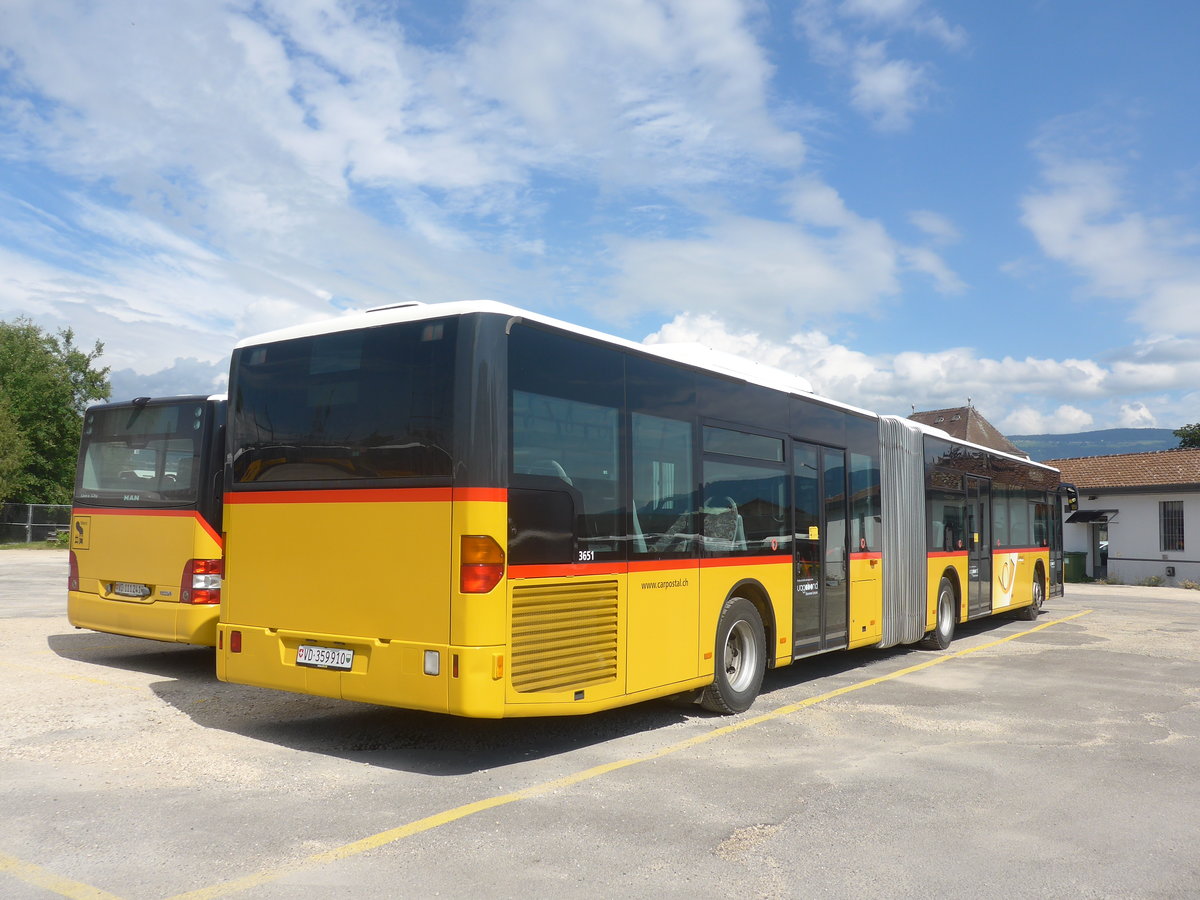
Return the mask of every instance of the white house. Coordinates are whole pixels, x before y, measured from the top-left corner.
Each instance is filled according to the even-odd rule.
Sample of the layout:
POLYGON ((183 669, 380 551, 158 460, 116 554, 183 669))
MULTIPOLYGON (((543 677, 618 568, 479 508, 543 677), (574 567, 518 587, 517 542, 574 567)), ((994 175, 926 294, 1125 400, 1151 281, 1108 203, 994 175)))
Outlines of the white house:
POLYGON ((1068 514, 1064 521, 1064 550, 1087 552, 1085 572, 1093 578, 1111 578, 1130 585, 1158 577, 1169 586, 1188 580, 1200 583, 1200 449, 1176 449, 1154 452, 1049 460, 1045 463, 1061 470, 1062 481, 1076 485, 1079 501, 1077 511, 1068 514))

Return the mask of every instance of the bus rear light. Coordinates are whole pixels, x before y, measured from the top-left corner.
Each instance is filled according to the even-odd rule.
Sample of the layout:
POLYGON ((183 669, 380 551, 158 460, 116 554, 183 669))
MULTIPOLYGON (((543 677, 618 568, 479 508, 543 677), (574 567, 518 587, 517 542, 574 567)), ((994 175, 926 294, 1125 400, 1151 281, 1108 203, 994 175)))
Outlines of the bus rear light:
POLYGON ((242 633, 238 630, 232 630, 229 632, 230 640, 230 653, 240 653, 242 650, 242 633))
POLYGON ((423 669, 425 675, 436 676, 440 674, 440 653, 435 650, 424 650, 424 665, 423 669))
POLYGON ((223 559, 192 559, 187 562, 184 569, 181 584, 180 600, 184 603, 195 604, 220 604, 221 580, 223 569, 223 559))
POLYGON ((505 557, 503 549, 492 537, 484 535, 463 535, 461 541, 460 590, 464 593, 487 593, 494 589, 504 576, 505 566, 505 557))
POLYGON ((69 556, 68 591, 78 591, 80 582, 78 562, 75 550, 70 550, 69 556))

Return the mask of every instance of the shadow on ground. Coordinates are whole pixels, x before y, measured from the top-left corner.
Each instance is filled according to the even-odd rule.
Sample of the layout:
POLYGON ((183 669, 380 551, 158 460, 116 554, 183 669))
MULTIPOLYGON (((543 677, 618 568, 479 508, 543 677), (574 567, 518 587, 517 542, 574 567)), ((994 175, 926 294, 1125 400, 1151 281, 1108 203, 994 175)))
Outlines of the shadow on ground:
MULTIPOLYGON (((213 650, 89 632, 53 635, 47 640, 54 653, 66 659, 160 676, 165 680, 149 685, 155 696, 187 715, 201 727, 222 730, 292 749, 346 759, 367 765, 437 776, 456 776, 549 757, 643 733, 678 728, 680 740, 737 719, 711 714, 682 698, 657 700, 588 715, 494 720, 468 719, 225 683, 215 678, 213 650)), ((868 649, 815 656, 766 673, 761 696, 746 716, 752 716, 931 658, 935 654, 907 647, 882 650, 868 649)), ((958 637, 965 638, 1010 626, 1012 620, 990 619, 958 626, 958 637)))

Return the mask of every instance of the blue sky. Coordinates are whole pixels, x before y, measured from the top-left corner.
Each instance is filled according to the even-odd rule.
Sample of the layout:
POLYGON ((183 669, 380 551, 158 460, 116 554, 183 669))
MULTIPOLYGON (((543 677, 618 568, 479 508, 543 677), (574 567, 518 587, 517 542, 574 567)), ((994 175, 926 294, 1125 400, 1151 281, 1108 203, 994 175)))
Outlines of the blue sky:
POLYGON ((6 0, 0 6, 0 320, 26 315, 48 328, 73 327, 80 344, 103 340, 116 396, 221 390, 232 344, 257 332, 398 300, 498 299, 639 341, 699 341, 806 376, 823 395, 890 414, 972 403, 1007 434, 1133 426, 1175 427, 1200 420, 1200 5, 1161 1, 1029 0, 969 4, 914 0, 469 0, 465 2, 6 0))

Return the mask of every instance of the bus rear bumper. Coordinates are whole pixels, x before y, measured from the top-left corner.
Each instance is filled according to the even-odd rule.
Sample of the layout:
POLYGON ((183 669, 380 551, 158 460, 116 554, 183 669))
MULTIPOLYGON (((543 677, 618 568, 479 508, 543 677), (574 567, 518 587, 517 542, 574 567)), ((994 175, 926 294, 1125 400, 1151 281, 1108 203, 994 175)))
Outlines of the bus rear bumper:
POLYGON ((218 605, 192 605, 169 601, 138 602, 107 599, 92 593, 69 590, 67 609, 69 622, 76 627, 102 632, 163 641, 216 647, 216 628, 219 611, 218 605))
POLYGON ((462 647, 277 630, 221 622, 218 626, 217 676, 221 681, 411 709, 495 719, 504 715, 504 668, 495 664, 501 648, 462 647), (297 664, 297 654, 301 645, 354 651, 350 671, 297 664))

